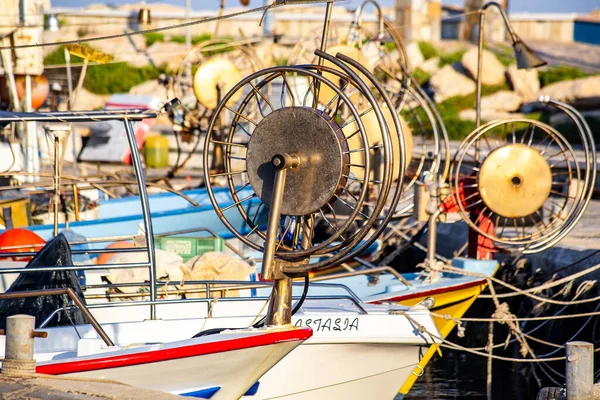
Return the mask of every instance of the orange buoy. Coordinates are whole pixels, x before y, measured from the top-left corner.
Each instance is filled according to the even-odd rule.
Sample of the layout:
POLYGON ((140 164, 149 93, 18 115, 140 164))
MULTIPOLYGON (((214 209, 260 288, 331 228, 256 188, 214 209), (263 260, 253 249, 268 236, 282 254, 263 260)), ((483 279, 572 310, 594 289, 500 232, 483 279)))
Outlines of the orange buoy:
MULTIPOLYGON (((105 248, 107 249, 130 248, 134 246, 132 242, 126 241, 119 241, 112 243, 105 248)), ((107 264, 110 258, 116 254, 118 253, 103 253, 98 256, 96 264, 107 264)))
MULTIPOLYGON (((45 244, 45 240, 35 233, 29 230, 20 228, 12 228, 14 229, 9 229, 0 234, 0 253, 30 252, 34 251, 37 252, 41 250, 45 244)), ((13 257, 1 258, 0 260, 4 260, 9 259, 15 261, 28 261, 32 259, 32 256, 26 256, 22 257, 13 257)))

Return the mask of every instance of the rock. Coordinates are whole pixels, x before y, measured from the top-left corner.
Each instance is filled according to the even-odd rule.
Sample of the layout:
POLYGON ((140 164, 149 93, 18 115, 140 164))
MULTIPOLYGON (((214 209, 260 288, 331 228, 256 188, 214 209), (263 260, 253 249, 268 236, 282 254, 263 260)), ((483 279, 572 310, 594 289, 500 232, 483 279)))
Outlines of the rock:
MULTIPOLYGON (((110 95, 98 95, 88 91, 83 87, 77 94, 73 106, 73 110, 94 110, 103 108, 110 97, 110 95)), ((59 111, 66 111, 66 104, 62 103, 59 111)))
POLYGON ((440 70, 439 64, 440 58, 438 57, 434 57, 427 60, 420 65, 419 68, 424 71, 430 74, 434 74, 436 72, 440 70))
MULTIPOLYGON (((130 57, 131 57, 138 53, 142 55, 145 49, 146 49, 145 40, 142 35, 135 35, 128 37, 123 37, 112 39, 95 41, 90 44, 92 47, 103 52, 114 56, 116 61, 129 61, 130 57)), ((98 36, 98 34, 92 34, 90 37, 98 36)), ((81 40, 85 41, 85 37, 81 40)))
MULTIPOLYGON (((171 69, 176 70, 187 53, 185 44, 170 42, 155 42, 152 46, 148 48, 144 55, 143 59, 136 58, 139 62, 143 62, 145 65, 151 62, 158 67, 166 64, 171 69)), ((133 65, 132 61, 128 62, 133 65)))
POLYGON ((418 43, 414 42, 412 42, 406 46, 406 51, 408 59, 410 62, 412 68, 415 68, 420 66, 425 60, 419 48, 418 43))
POLYGON ((517 111, 522 103, 522 98, 516 93, 511 91, 503 90, 487 96, 482 97, 481 102, 481 106, 483 110, 509 111, 517 111))
POLYGON ((451 65, 446 65, 437 72, 433 74, 429 82, 431 88, 434 92, 434 100, 439 103, 454 96, 464 96, 475 92, 475 84, 472 80, 456 71, 451 65))
POLYGON ((507 75, 510 83, 514 91, 523 98, 524 102, 536 101, 540 89, 540 83, 537 69, 534 68, 530 69, 517 69, 516 64, 511 64, 507 70, 507 75))
POLYGON ((265 44, 258 44, 254 46, 254 51, 264 67, 267 68, 273 66, 275 60, 274 55, 271 48, 273 45, 264 43, 265 44))
MULTIPOLYGON (((495 85, 499 85, 505 82, 505 68, 498 60, 494 54, 484 49, 483 53, 482 84, 491 86, 495 85)), ((478 58, 477 56, 478 50, 474 48, 467 51, 462 57, 461 62, 463 66, 470 76, 476 79, 477 75, 478 58)))
MULTIPOLYGON (((525 118, 525 114, 515 113, 511 113, 504 111, 486 109, 482 109, 481 114, 481 120, 484 122, 500 119, 507 118, 525 118)), ((459 118, 463 120, 468 120, 475 121, 476 117, 476 110, 472 109, 467 109, 459 112, 459 118)))
POLYGON ((162 99, 166 97, 166 90, 164 86, 158 83, 157 79, 153 80, 146 81, 140 84, 135 86, 130 89, 129 94, 133 95, 148 96, 154 96, 162 99))
POLYGON ((600 105, 600 76, 592 76, 568 81, 564 81, 555 83, 542 88, 539 94, 541 96, 548 96, 555 100, 573 104, 577 106, 594 108, 600 105))

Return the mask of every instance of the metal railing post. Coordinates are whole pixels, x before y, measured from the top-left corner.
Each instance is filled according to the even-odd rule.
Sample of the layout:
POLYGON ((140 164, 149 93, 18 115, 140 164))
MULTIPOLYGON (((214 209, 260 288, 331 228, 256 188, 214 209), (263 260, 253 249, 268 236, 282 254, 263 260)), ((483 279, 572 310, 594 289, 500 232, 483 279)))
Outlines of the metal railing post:
MULTIPOLYGON (((142 167, 141 160, 131 121, 125 118, 124 122, 132 156, 132 163, 135 171, 142 211, 145 233, 149 267, 150 295, 150 301, 156 301, 156 269, 154 239, 149 204, 144 173, 142 167)), ((150 308, 150 319, 156 319, 156 307, 153 303, 150 308)))

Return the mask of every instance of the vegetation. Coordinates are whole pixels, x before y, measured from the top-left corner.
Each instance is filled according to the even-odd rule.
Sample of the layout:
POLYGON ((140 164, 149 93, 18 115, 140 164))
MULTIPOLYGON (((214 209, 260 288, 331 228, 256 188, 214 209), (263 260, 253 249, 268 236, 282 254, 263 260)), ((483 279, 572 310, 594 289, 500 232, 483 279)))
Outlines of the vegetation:
POLYGON ((437 49, 430 43, 425 41, 419 41, 418 44, 419 49, 425 60, 439 56, 437 49))
POLYGON ((143 35, 145 40, 146 46, 149 47, 153 44, 157 42, 163 42, 165 39, 165 35, 159 32, 148 32, 150 33, 146 33, 143 35))
POLYGON ((460 62, 463 56, 466 52, 466 49, 462 49, 451 53, 445 54, 440 55, 439 67, 442 67, 446 65, 450 65, 456 63, 456 62, 460 62))
POLYGON ((415 68, 412 73, 414 77, 420 85, 423 85, 428 82, 431 76, 431 74, 419 68, 415 68))
POLYGON ((157 79, 161 71, 154 67, 149 65, 140 68, 131 66, 126 63, 114 63, 112 64, 98 65, 88 68, 88 70, 84 86, 88 90, 93 93, 100 94, 127 93, 131 88, 148 80, 157 79))
MULTIPOLYGON (((468 109, 475 108, 475 92, 467 96, 456 96, 446 100, 436 105, 447 130, 449 138, 453 140, 460 140, 464 138, 476 127, 474 121, 462 120, 459 116, 459 112, 468 109)), ((482 86, 482 96, 489 95, 501 90, 509 90, 508 84, 502 84, 497 86, 482 86)))
POLYGON ((574 67, 566 66, 561 66, 559 67, 549 68, 545 70, 539 71, 539 75, 540 83, 542 87, 558 82, 567 80, 571 80, 584 77, 587 75, 578 68, 574 67))
MULTIPOLYGON (((135 67, 123 62, 121 63, 111 63, 102 65, 96 64, 90 64, 88 68, 86 78, 84 82, 84 87, 92 93, 99 94, 126 93, 133 87, 148 80, 157 79, 159 74, 166 71, 164 67, 156 68, 150 65, 142 67, 135 67)), ((64 47, 60 46, 55 50, 44 58, 44 63, 47 65, 65 64, 64 47)), ((84 61, 76 56, 71 56, 71 62, 76 65, 84 61)))
MULTIPOLYGON (((212 38, 212 34, 210 33, 205 33, 203 34, 194 36, 190 39, 193 45, 213 39, 212 38)), ((185 36, 183 35, 175 35, 171 37, 170 41, 183 44, 185 43, 185 36)))
POLYGON ((508 66, 515 63, 514 52, 511 46, 501 45, 503 44, 497 44, 493 47, 490 47, 486 44, 484 44, 484 48, 489 51, 493 53, 497 58, 503 66, 508 66))
MULTIPOLYGON (((61 65, 66 63, 64 52, 64 46, 61 45, 53 51, 45 56, 43 61, 45 65, 61 65)), ((75 64, 78 63, 82 63, 83 59, 75 55, 71 55, 71 63, 75 64)), ((87 46, 89 45, 83 43, 80 45, 87 46)))
POLYGON ((274 65, 277 66, 287 66, 288 64, 288 58, 286 57, 280 57, 278 58, 274 58, 273 61, 274 65))

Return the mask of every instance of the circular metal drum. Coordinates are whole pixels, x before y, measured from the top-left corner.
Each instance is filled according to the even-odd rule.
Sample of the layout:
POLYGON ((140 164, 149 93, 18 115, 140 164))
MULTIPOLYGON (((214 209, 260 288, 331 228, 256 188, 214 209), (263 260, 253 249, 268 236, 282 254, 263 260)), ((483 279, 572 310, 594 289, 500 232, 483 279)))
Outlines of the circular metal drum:
POLYGON ((572 230, 583 214, 591 197, 595 178, 595 147, 591 133, 583 118, 572 107, 546 99, 546 103, 566 113, 576 124, 583 149, 579 158, 568 141, 556 129, 538 121, 526 119, 507 119, 489 122, 473 132, 462 142, 453 160, 451 171, 451 183, 453 202, 466 223, 479 234, 491 240, 499 247, 511 251, 530 253, 542 251, 556 243, 572 230), (495 228, 493 232, 480 227, 491 225, 495 228))
POLYGON ((360 241, 371 237, 373 227, 381 217, 381 213, 390 190, 394 165, 405 161, 394 157, 389 131, 398 136, 395 129, 389 129, 375 97, 367 86, 351 68, 338 60, 332 59, 337 69, 324 66, 276 67, 257 72, 244 79, 225 95, 212 118, 204 148, 205 176, 209 195, 221 220, 243 243, 257 250, 264 250, 266 222, 268 218, 274 176, 273 157, 279 154, 294 154, 299 164, 287 172, 283 195, 281 224, 277 237, 276 256, 283 259, 296 260, 319 254, 322 259, 313 265, 314 269, 322 269, 354 253, 360 241), (371 178, 370 152, 372 148, 358 109, 349 98, 358 91, 362 102, 376 116, 382 136, 380 145, 386 164, 376 181, 371 178), (219 174, 211 173, 209 156, 217 145, 224 147, 223 158, 225 173, 219 174), (313 242, 314 228, 318 220, 327 222, 332 229, 329 235, 318 242, 313 242), (218 177, 226 178, 229 191, 229 201, 218 200, 222 194, 209 182, 218 177), (231 118, 232 124, 222 140, 215 134, 214 123, 221 118, 231 118), (316 100, 323 89, 333 93, 330 105, 322 105, 316 100), (249 105, 254 105, 260 112, 255 118, 247 114, 249 105), (241 98, 234 107, 225 107, 231 99, 241 94, 241 98), (346 89, 342 90, 333 80, 346 81, 346 89), (343 128, 355 123, 356 129, 350 133, 343 128), (340 218, 339 207, 345 207, 349 211, 340 218), (371 197, 373 184, 377 186, 377 196, 371 197), (361 154, 360 163, 351 155, 361 154), (349 76, 339 71, 345 68, 350 71, 349 76), (270 89, 272 96, 265 96, 270 89))

